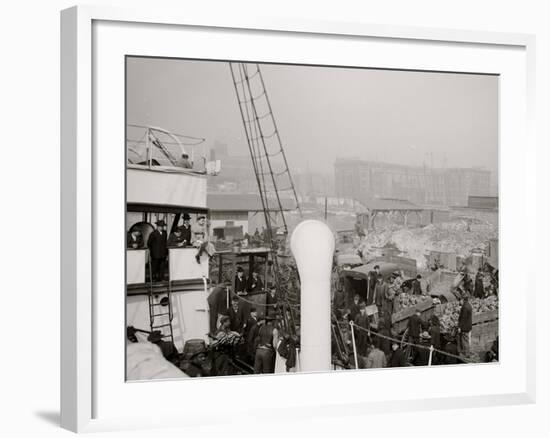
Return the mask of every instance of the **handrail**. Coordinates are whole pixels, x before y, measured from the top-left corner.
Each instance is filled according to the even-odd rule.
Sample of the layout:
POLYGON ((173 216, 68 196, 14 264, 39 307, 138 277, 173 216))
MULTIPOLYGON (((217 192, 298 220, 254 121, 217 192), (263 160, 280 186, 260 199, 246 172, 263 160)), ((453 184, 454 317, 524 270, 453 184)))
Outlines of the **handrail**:
MULTIPOLYGON (((191 163, 194 163, 195 146, 201 145, 205 142, 204 138, 188 136, 174 133, 159 127, 134 124, 127 124, 128 127, 144 129, 145 133, 136 140, 126 138, 126 143, 145 144, 145 160, 149 168, 152 168, 153 150, 155 146, 174 167, 177 163, 180 157, 175 157, 173 153, 165 145, 176 145, 180 151, 180 156, 186 153, 186 149, 183 144, 191 148, 191 163), (155 133, 160 133, 169 137, 173 141, 161 141, 155 133), (187 139, 198 140, 194 143, 185 143, 179 139, 187 139)), ((141 157, 136 149, 127 145, 127 149, 141 157)), ((201 158, 206 161, 204 154, 201 158)))

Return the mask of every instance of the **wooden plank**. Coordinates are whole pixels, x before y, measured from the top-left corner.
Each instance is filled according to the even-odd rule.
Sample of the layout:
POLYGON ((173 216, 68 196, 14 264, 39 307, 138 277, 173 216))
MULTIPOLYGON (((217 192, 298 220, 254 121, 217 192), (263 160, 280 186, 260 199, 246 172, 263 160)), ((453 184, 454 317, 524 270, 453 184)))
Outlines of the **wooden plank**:
POLYGON ((492 311, 480 313, 481 314, 474 314, 472 318, 472 323, 473 325, 480 324, 485 322, 492 321, 498 319, 499 315, 498 309, 492 311))

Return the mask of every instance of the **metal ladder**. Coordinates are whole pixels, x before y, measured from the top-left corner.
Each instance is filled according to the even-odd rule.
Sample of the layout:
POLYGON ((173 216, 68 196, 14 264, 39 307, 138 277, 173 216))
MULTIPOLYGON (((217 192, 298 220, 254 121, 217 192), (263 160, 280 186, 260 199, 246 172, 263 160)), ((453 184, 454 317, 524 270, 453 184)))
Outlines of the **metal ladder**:
POLYGON ((301 217, 301 210, 294 184, 262 75, 259 64, 233 63, 229 64, 242 120, 262 205, 267 232, 268 241, 273 257, 273 273, 277 295, 284 302, 284 308, 289 311, 289 317, 284 309, 283 316, 286 325, 293 333, 296 319, 293 308, 298 307, 291 304, 284 279, 281 274, 277 253, 286 251, 286 240, 288 233, 288 229, 281 197, 282 193, 287 192, 294 201, 301 217), (277 213, 282 221, 283 231, 283 241, 278 243, 273 228, 277 213))
POLYGON ((171 282, 169 279, 167 289, 155 290, 152 275, 151 263, 149 257, 149 270, 150 274, 149 283, 149 291, 148 298, 150 322, 150 331, 160 330, 163 339, 168 338, 172 342, 174 342, 173 326, 172 327, 173 314, 171 298, 171 282), (165 320, 160 323, 156 323, 156 318, 161 318, 165 320), (163 298, 167 299, 165 304, 161 302, 163 298), (162 307, 167 307, 167 311, 163 311, 162 307))

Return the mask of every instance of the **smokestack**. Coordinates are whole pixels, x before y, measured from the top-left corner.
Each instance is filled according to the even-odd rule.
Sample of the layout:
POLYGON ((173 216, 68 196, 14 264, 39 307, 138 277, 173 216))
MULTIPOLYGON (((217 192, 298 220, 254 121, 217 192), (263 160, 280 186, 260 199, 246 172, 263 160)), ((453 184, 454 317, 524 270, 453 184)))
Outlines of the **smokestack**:
POLYGON ((315 220, 305 220, 296 227, 291 236, 291 249, 296 262, 300 277, 301 292, 300 351, 300 371, 327 371, 331 369, 331 296, 330 285, 333 256, 335 245, 333 233, 325 223, 315 220))

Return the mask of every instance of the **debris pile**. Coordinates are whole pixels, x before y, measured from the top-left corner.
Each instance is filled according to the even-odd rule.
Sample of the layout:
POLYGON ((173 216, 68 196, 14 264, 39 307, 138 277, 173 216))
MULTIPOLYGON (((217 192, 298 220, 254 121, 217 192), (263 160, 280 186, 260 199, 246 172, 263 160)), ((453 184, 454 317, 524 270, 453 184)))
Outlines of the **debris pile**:
POLYGON ((415 259, 419 269, 427 269, 427 257, 431 250, 457 254, 466 257, 474 250, 485 251, 488 240, 498 236, 498 226, 488 221, 472 219, 461 219, 456 221, 430 225, 420 228, 408 229, 396 226, 380 231, 370 232, 358 248, 369 257, 375 257, 381 255, 383 248, 394 246, 400 251, 403 256, 415 259))

